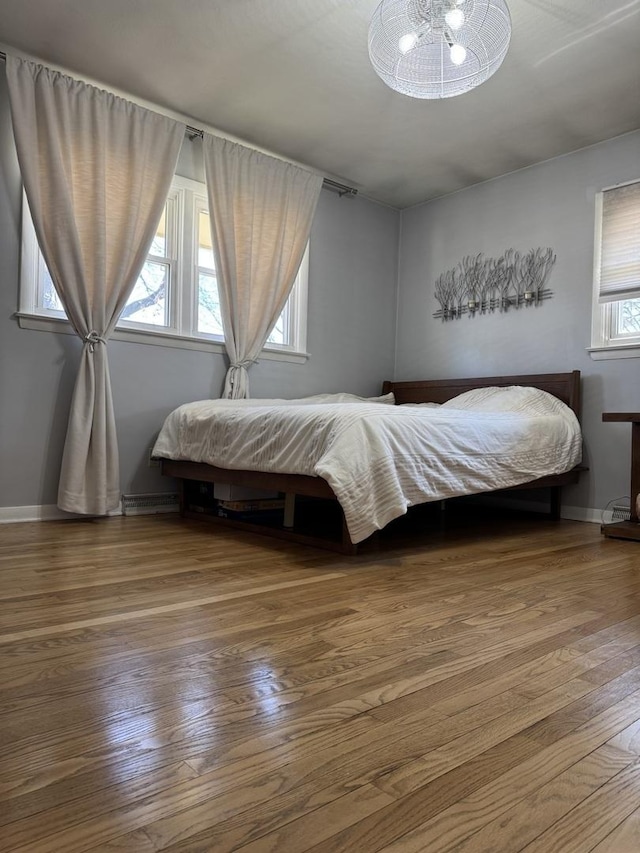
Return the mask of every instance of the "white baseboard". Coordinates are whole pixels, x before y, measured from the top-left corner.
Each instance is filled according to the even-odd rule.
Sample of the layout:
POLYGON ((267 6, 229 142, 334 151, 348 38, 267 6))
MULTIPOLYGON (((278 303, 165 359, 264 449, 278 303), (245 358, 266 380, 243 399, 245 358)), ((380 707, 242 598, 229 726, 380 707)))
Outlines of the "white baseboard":
POLYGON ((602 524, 603 520, 602 516, 604 512, 600 509, 566 506, 563 505, 561 509, 561 517, 564 519, 591 523, 602 524))
MULTIPOLYGON (((60 509, 54 504, 50 505, 19 506, 13 507, 0 507, 0 523, 11 523, 73 519, 78 518, 86 518, 87 516, 66 512, 60 509)), ((107 513, 110 517, 123 514, 120 507, 107 513)))
MULTIPOLYGON (((548 513, 549 509, 548 504, 542 502, 484 495, 478 495, 478 502, 485 506, 494 506, 498 509, 501 508, 517 510, 528 512, 548 513)), ((561 519, 602 524, 602 509, 561 505, 561 519)))

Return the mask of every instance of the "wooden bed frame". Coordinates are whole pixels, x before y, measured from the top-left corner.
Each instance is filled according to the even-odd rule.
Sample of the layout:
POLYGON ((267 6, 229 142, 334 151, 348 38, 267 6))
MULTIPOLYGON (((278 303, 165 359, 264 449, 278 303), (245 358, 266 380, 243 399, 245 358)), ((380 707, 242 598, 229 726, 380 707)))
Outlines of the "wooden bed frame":
MULTIPOLYGON (((320 477, 241 470, 222 469, 202 463, 176 461, 163 459, 161 463, 162 474, 177 479, 181 516, 202 519, 231 527, 235 527, 348 554, 357 553, 357 546, 351 542, 343 516, 342 521, 342 538, 333 540, 297 531, 293 526, 266 526, 262 524, 198 513, 189 511, 185 499, 185 480, 230 484, 263 490, 337 501, 336 496, 327 482, 320 477)), ((580 371, 564 373, 521 375, 447 380, 387 381, 383 383, 383 394, 394 392, 396 404, 433 402, 442 403, 466 391, 478 388, 515 385, 531 386, 549 392, 567 404, 579 418, 580 396, 580 371)), ((550 515, 554 518, 560 517, 562 487, 577 482, 584 467, 579 465, 564 474, 548 476, 508 489, 513 490, 546 488, 550 490, 550 515)))

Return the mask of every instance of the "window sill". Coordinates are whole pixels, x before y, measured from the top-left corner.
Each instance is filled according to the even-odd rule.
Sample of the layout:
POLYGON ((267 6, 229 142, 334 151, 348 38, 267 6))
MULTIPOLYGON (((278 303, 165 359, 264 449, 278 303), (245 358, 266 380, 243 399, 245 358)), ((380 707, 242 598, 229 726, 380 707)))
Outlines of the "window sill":
MULTIPOLYGON (((226 351, 223 343, 216 341, 194 338, 173 333, 160 333, 137 329, 129 329, 117 328, 113 333, 110 340, 132 343, 224 354, 226 351)), ((34 330, 74 335, 75 332, 66 319, 45 316, 17 311, 14 315, 20 328, 34 330)), ((311 356, 307 353, 265 348, 260 355, 260 359, 272 360, 296 363, 305 363, 311 356)))
POLYGON ((592 347, 586 349, 593 360, 602 360, 632 358, 640 358, 640 344, 626 344, 622 345, 615 345, 592 347))

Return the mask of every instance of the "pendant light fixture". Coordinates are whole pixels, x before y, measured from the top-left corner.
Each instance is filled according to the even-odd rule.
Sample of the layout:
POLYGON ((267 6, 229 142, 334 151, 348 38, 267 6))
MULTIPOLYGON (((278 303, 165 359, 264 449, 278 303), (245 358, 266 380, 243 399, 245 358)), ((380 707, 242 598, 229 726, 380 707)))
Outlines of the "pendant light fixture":
POLYGON ((511 34, 510 14, 505 0, 382 0, 371 20, 369 31, 369 54, 374 69, 386 84, 396 91, 414 98, 429 99, 447 98, 462 94, 485 82, 499 68, 507 53, 511 34))

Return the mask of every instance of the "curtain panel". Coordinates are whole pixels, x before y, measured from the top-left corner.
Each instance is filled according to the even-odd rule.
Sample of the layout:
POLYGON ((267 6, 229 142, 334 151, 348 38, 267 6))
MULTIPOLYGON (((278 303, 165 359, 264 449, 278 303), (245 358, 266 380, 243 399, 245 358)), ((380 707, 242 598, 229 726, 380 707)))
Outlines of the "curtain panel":
POLYGON ((185 130, 185 125, 32 62, 7 55, 7 73, 13 125, 21 173, 40 248, 68 318, 83 344, 69 418, 59 485, 58 507, 70 512, 99 515, 117 507, 120 497, 118 450, 106 344, 142 268, 165 203, 185 130))
POLYGON ((257 359, 290 294, 308 242, 313 217, 322 185, 322 177, 301 168, 221 138, 204 133, 203 144, 210 217, 225 343, 230 363, 223 392, 224 397, 247 398, 249 390, 248 369, 257 359))

